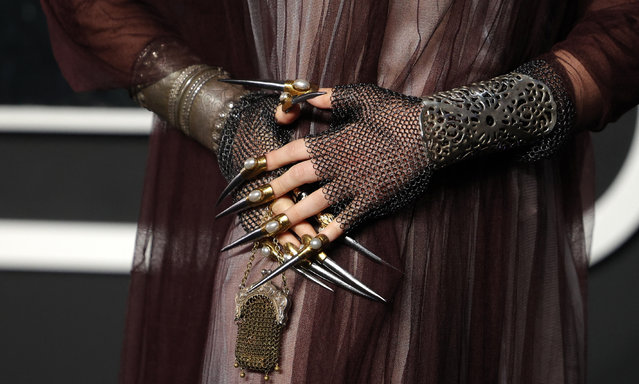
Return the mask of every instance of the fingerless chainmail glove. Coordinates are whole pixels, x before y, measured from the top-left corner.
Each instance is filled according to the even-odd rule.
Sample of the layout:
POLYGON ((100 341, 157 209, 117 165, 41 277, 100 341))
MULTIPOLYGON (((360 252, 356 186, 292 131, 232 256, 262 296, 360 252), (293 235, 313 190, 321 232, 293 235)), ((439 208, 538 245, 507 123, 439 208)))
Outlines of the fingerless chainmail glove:
POLYGON ((506 75, 465 87, 438 93, 423 99, 406 96, 372 85, 362 84, 336 87, 332 92, 333 120, 330 130, 306 138, 306 144, 317 174, 324 181, 323 192, 338 213, 337 220, 343 229, 348 230, 370 218, 390 213, 409 203, 426 189, 429 176, 433 170, 479 154, 517 148, 524 151, 522 158, 533 161, 553 154, 569 133, 574 116, 574 109, 560 78, 544 61, 534 61, 506 75))
MULTIPOLYGON (((252 93, 241 98, 233 107, 226 121, 222 134, 218 155, 219 164, 223 175, 229 180, 242 169, 244 161, 250 157, 258 157, 270 151, 278 148, 290 141, 291 131, 285 127, 278 125, 275 120, 275 110, 279 102, 279 95, 252 93)), ((280 169, 273 172, 268 172, 244 184, 234 195, 234 201, 244 198, 254 189, 269 182, 281 174, 284 170, 280 169)), ((257 228, 261 223, 267 211, 267 205, 245 211, 239 214, 241 224, 247 232, 257 228)))
POLYGON ((307 137, 306 144, 318 176, 328 182, 322 186, 325 196, 339 214, 336 218, 344 229, 348 229, 371 217, 383 215, 395 211, 425 191, 430 173, 426 148, 420 129, 421 99, 403 95, 369 84, 337 86, 332 94, 333 120, 330 129, 318 135, 307 137))

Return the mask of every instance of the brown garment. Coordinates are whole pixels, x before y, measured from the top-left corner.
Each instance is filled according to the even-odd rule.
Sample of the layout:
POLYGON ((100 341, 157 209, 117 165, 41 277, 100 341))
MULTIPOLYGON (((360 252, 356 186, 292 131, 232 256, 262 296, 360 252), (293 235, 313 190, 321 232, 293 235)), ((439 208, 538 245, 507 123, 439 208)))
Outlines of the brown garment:
MULTIPOLYGON (((439 171, 425 196, 393 216, 370 223, 353 236, 405 272, 401 274, 371 262, 346 247, 335 249, 330 256, 391 301, 385 306, 339 291, 331 294, 299 277, 292 279, 293 307, 282 350, 283 372, 272 377, 275 382, 316 383, 585 383, 585 289, 589 230, 583 215, 593 207, 592 170, 588 134, 579 134, 555 158, 530 165, 506 162, 497 155, 439 171)), ((367 81, 411 95, 425 95, 503 73, 548 50, 571 30, 580 10, 579 4, 521 0, 367 1, 176 1, 86 1, 44 2, 57 60, 72 85, 79 90, 103 87, 127 87, 135 83, 160 79, 166 72, 133 74, 137 54, 154 39, 180 40, 206 63, 223 66, 238 78, 308 78, 324 86, 367 81)), ((230 308, 247 257, 216 251, 240 230, 230 217, 214 221, 214 202, 225 184, 212 154, 158 120, 151 137, 149 161, 133 271, 121 379, 123 383, 212 383, 241 381, 232 367, 234 330, 230 308)), ((600 126, 639 100, 637 2, 598 0, 560 47, 577 58, 597 84, 602 110, 592 123, 600 126)), ((298 135, 326 128, 319 116, 304 115, 314 123, 297 123, 298 135)), ((249 381, 260 381, 262 376, 248 374, 249 381)), ((169 62, 165 71, 176 69, 169 62)))

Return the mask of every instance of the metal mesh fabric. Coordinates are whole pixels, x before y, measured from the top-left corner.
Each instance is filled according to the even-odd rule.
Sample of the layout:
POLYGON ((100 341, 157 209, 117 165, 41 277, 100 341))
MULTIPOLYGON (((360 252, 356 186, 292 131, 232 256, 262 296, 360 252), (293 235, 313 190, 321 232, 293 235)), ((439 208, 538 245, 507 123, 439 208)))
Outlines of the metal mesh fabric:
POLYGON ((422 99, 407 96, 369 84, 355 84, 335 87, 332 96, 333 120, 329 130, 306 138, 306 145, 318 176, 324 180, 322 189, 327 199, 338 213, 336 219, 344 230, 352 229, 367 219, 391 213, 402 207, 425 191, 430 173, 428 162, 419 124, 422 99))
POLYGON ((280 351, 280 339, 282 330, 284 325, 276 320, 276 311, 270 298, 264 295, 256 295, 247 300, 246 304, 242 307, 241 315, 236 321, 238 327, 237 342, 235 352, 236 359, 240 367, 250 370, 258 371, 266 373, 273 371, 278 363, 280 351))
POLYGON ((568 88, 569 80, 564 78, 545 60, 535 60, 524 64, 519 67, 515 71, 529 76, 542 82, 549 88, 554 100, 556 104, 557 120, 552 132, 539 140, 530 147, 521 155, 521 159, 525 161, 532 162, 547 158, 556 153, 572 131, 575 117, 575 108, 568 88))
MULTIPOLYGON (((258 157, 287 143, 290 139, 290 130, 277 124, 275 120, 275 110, 278 104, 279 100, 277 95, 257 93, 252 93, 243 97, 233 107, 225 124, 219 148, 218 159, 222 173, 228 181, 239 173, 243 166, 244 160, 250 157, 258 157)), ((269 182, 283 172, 280 170, 272 172, 267 172, 241 186, 234 195, 234 202, 245 197, 249 192, 258 187, 269 182)), ((267 210, 266 206, 245 211, 239 214, 241 224, 246 231, 251 231, 260 225, 267 210)))

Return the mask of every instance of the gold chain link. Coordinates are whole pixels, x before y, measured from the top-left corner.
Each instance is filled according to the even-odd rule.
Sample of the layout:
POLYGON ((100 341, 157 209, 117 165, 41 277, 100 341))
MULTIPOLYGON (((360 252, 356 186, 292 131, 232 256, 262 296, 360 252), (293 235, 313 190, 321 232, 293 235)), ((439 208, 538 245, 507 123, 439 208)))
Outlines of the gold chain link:
POLYGON ((246 287, 246 282, 252 268, 255 257, 255 255, 259 243, 258 242, 254 242, 253 247, 251 251, 251 255, 245 271, 244 274, 243 278, 241 282, 240 287, 242 289, 246 287))

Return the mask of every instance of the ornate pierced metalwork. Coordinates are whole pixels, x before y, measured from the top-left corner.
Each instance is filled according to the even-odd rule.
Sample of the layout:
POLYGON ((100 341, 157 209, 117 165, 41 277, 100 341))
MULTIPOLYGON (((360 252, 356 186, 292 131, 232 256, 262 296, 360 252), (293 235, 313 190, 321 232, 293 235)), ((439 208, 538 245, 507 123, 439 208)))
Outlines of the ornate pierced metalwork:
POLYGON ((437 93, 424 99, 421 120, 422 135, 427 145, 427 156, 433 166, 440 167, 456 162, 482 151, 490 150, 495 151, 513 148, 528 144, 533 140, 548 135, 557 123, 557 106, 549 88, 542 82, 524 74, 512 72, 490 80, 451 90, 437 93))

